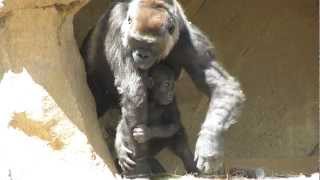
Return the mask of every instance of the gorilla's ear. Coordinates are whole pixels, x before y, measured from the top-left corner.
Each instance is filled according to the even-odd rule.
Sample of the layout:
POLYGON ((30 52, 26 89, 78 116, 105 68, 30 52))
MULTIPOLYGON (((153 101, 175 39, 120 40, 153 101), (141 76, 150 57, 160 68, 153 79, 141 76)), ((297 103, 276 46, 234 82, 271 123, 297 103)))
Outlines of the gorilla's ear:
POLYGON ((154 86, 154 82, 152 78, 153 77, 148 77, 147 80, 147 88, 150 89, 154 86))

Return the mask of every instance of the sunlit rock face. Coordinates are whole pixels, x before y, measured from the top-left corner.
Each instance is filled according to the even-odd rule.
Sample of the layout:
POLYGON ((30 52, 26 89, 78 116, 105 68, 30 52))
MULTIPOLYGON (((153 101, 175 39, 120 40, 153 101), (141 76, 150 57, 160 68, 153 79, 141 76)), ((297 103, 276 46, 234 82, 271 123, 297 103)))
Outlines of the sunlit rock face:
POLYGON ((0 180, 40 180, 47 179, 51 180, 64 179, 114 179, 115 169, 106 145, 103 140, 97 121, 93 99, 86 84, 84 67, 73 34, 73 15, 87 2, 68 0, 48 0, 42 1, 32 0, 20 1, 10 0, 4 1, 0 0, 0 114, 0 180))

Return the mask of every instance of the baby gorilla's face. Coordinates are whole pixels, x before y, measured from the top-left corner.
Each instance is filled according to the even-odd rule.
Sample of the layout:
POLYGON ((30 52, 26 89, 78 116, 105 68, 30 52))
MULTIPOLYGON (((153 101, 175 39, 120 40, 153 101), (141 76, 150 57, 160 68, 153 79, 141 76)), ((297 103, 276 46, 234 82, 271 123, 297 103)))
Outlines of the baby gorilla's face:
POLYGON ((174 79, 168 79, 161 82, 157 83, 156 82, 153 88, 153 98, 158 104, 162 105, 166 105, 170 104, 173 100, 174 99, 175 87, 175 83, 174 79))
POLYGON ((155 65, 150 71, 150 76, 152 80, 153 84, 151 88, 150 94, 153 100, 158 104, 163 105, 167 105, 171 103, 174 99, 175 93, 175 75, 173 71, 168 67, 164 65, 155 65))

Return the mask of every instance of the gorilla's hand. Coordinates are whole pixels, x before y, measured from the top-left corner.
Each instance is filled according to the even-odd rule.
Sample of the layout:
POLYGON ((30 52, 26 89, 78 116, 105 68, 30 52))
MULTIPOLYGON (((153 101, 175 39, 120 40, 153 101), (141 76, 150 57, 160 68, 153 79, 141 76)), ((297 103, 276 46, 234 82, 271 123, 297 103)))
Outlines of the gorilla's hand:
POLYGON ((195 155, 195 162, 197 163, 197 167, 200 173, 205 174, 211 175, 213 174, 217 174, 222 170, 223 166, 223 139, 220 134, 215 134, 206 132, 206 130, 202 130, 199 134, 199 136, 196 144, 195 155))
POLYGON ((144 143, 148 141, 148 140, 152 138, 152 133, 150 128, 145 125, 141 124, 143 125, 140 125, 136 126, 133 130, 133 138, 139 143, 144 143))
POLYGON ((120 162, 118 162, 122 170, 125 172, 129 170, 132 170, 136 164, 131 158, 133 154, 133 153, 134 152, 129 149, 123 144, 121 144, 120 147, 117 148, 118 158, 119 158, 118 161, 120 162))

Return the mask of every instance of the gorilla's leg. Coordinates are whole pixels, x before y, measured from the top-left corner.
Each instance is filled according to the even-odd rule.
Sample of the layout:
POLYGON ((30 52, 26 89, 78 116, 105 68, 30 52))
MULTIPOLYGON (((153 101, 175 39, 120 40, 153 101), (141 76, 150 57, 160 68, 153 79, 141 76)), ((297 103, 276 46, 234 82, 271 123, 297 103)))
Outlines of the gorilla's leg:
POLYGON ((152 157, 150 157, 149 160, 149 164, 151 168, 153 174, 158 174, 165 173, 166 171, 165 169, 158 160, 152 157))
POLYGON ((194 161, 194 156, 188 145, 186 135, 184 131, 180 131, 173 137, 172 138, 174 143, 172 143, 169 147, 173 152, 174 153, 182 160, 187 173, 197 173, 198 171, 196 167, 196 165, 194 161))

